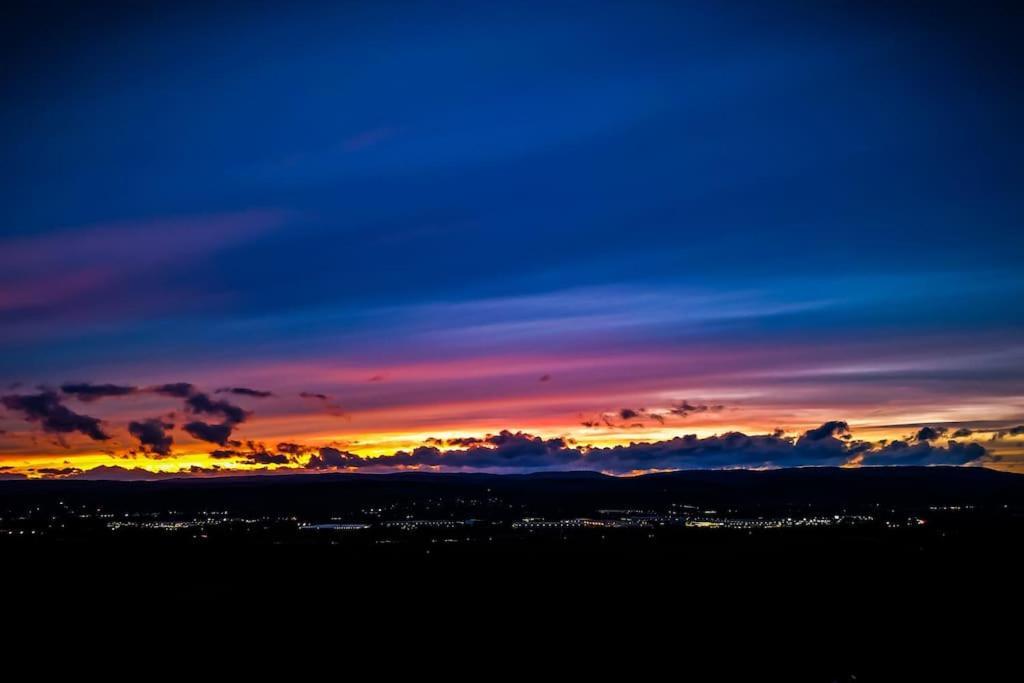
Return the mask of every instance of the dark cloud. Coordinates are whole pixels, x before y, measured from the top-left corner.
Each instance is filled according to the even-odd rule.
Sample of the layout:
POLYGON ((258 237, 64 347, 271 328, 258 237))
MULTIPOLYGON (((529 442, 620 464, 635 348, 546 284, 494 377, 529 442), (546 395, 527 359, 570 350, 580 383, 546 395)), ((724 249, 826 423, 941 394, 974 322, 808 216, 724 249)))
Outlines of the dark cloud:
POLYGON ((230 445, 230 440, 235 424, 228 422, 217 424, 211 424, 198 421, 194 421, 186 424, 182 427, 185 431, 197 439, 224 446, 230 445))
POLYGON ((545 439, 520 432, 513 433, 506 430, 494 435, 489 435, 467 449, 443 451, 434 446, 421 446, 410 452, 400 451, 391 455, 374 458, 367 458, 335 449, 321 449, 319 456, 312 456, 306 466, 312 469, 343 468, 384 468, 441 467, 457 469, 541 469, 564 468, 580 457, 580 451, 570 447, 568 442, 561 438, 545 439))
POLYGON ((723 405, 693 404, 685 400, 674 403, 670 410, 671 414, 684 418, 694 413, 717 412, 724 410, 725 406, 723 405))
POLYGON ((264 398, 273 396, 273 393, 269 391, 264 391, 243 387, 229 387, 219 389, 214 393, 228 393, 245 396, 260 398, 264 398))
POLYGON ((829 421, 816 428, 807 431, 802 438, 813 441, 832 437, 849 433, 849 425, 844 421, 829 421))
POLYGON ((325 401, 329 400, 329 398, 326 394, 307 392, 302 392, 298 395, 303 398, 320 400, 325 401))
POLYGON ((244 461, 247 464, 260 464, 264 465, 273 464, 278 464, 282 465, 287 464, 292 461, 287 454, 273 453, 263 450, 261 451, 256 451, 246 454, 244 461))
POLYGON ((173 424, 165 423, 161 418, 152 418, 143 420, 130 422, 128 428, 129 433, 138 439, 144 451, 154 455, 165 457, 170 456, 173 437, 165 431, 173 428, 173 424))
POLYGON ((277 453, 269 451, 262 443, 247 441, 244 449, 216 450, 210 453, 210 456, 216 459, 235 459, 242 464, 261 465, 284 465, 296 462, 295 455, 288 453, 277 453))
POLYGON ((946 427, 936 427, 924 426, 914 436, 913 440, 920 442, 925 442, 937 440, 948 431, 946 427))
POLYGON ((538 381, 543 382, 547 382, 551 380, 552 378, 550 374, 545 374, 540 377, 538 381))
POLYGON ((598 427, 602 423, 609 428, 618 429, 636 429, 646 427, 642 420, 650 420, 664 426, 668 417, 672 416, 684 418, 695 413, 715 412, 724 410, 724 405, 693 404, 688 401, 678 401, 669 407, 667 411, 651 410, 644 408, 622 408, 613 413, 605 413, 592 420, 586 420, 581 423, 584 427, 593 428, 598 427), (615 423, 618 419, 622 423, 615 423))
POLYGON ((951 434, 952 438, 962 438, 971 436, 974 432, 968 428, 959 428, 951 434))
POLYGON ((287 442, 277 443, 276 449, 280 452, 295 456, 309 452, 311 452, 315 449, 298 444, 287 442))
POLYGON ((108 384, 73 383, 66 383, 61 386, 61 391, 65 394, 73 396, 84 402, 91 402, 106 397, 114 397, 134 394, 138 391, 137 387, 108 384))
POLYGON ((186 409, 195 414, 203 414, 223 417, 225 422, 235 424, 244 422, 248 416, 247 412, 241 408, 223 400, 213 400, 208 395, 196 392, 185 400, 186 409))
POLYGON ((860 463, 865 466, 954 465, 978 464, 991 458, 984 447, 976 443, 964 444, 950 441, 947 446, 940 447, 931 444, 926 440, 911 444, 898 440, 881 448, 865 453, 860 463))
POLYGON ((326 447, 320 449, 318 454, 311 455, 306 464, 307 469, 323 470, 321 469, 342 469, 350 467, 359 467, 369 462, 368 460, 360 457, 351 453, 330 447, 326 447))
POLYGON ((219 416, 223 418, 220 423, 209 423, 197 420, 185 424, 183 429, 195 438, 223 446, 230 445, 230 438, 235 427, 246 420, 250 414, 241 408, 226 401, 212 399, 206 394, 196 391, 192 388, 190 394, 185 400, 185 406, 188 411, 197 415, 204 415, 219 416))
POLYGON ((737 432, 703 438, 690 435, 659 442, 589 450, 585 461, 598 469, 617 473, 654 470, 789 467, 813 465, 824 466, 842 465, 849 461, 861 446, 854 447, 829 435, 816 438, 805 435, 795 442, 773 435, 750 436, 737 432))
POLYGON ((475 437, 457 437, 446 440, 446 444, 450 446, 467 447, 483 443, 483 439, 475 437))
POLYGON ((535 437, 522 432, 517 432, 513 433, 508 430, 504 430, 495 435, 489 435, 483 440, 489 444, 501 447, 518 444, 531 443, 542 443, 551 447, 564 447, 569 443, 567 439, 561 437, 553 438, 546 440, 540 440, 540 437, 535 437))
POLYGON ((34 472, 44 475, 47 477, 62 477, 80 473, 84 470, 74 467, 56 468, 48 467, 38 468, 34 469, 34 472))
POLYGON ((861 463, 871 465, 955 465, 978 464, 992 460, 986 450, 978 444, 935 446, 926 442, 910 445, 899 441, 882 446, 836 436, 848 435, 847 423, 835 421, 808 431, 798 439, 784 438, 778 433, 752 436, 735 432, 703 438, 688 435, 664 441, 603 448, 580 447, 563 438, 544 438, 520 432, 503 431, 460 450, 443 450, 435 446, 421 446, 409 452, 403 451, 375 458, 366 458, 336 449, 322 449, 305 464, 308 469, 361 469, 382 470, 410 468, 467 469, 496 471, 593 470, 620 474, 658 470, 795 467, 808 466, 838 466, 861 463))
POLYGON ((580 456, 578 450, 571 448, 564 438, 545 439, 520 432, 513 433, 507 430, 495 435, 489 435, 468 449, 444 451, 434 446, 421 446, 410 452, 400 451, 394 454, 375 458, 366 458, 333 448, 320 449, 319 455, 312 455, 305 466, 310 469, 325 469, 368 468, 383 469, 429 467, 441 467, 457 469, 547 469, 564 467, 580 456))
POLYGON ((582 426, 589 428, 596 428, 603 425, 611 429, 638 429, 646 426, 642 420, 652 420, 660 424, 665 424, 665 415, 643 408, 630 408, 626 407, 611 413, 603 413, 592 419, 581 421, 582 426))
MULTIPOLYGON (((242 408, 224 400, 217 400, 198 390, 192 383, 178 382, 149 387, 148 391, 167 396, 184 399, 185 409, 194 415, 205 415, 222 418, 219 423, 212 423, 196 420, 186 423, 182 428, 195 438, 220 445, 231 445, 230 438, 236 425, 246 421, 250 414, 242 408)), ((230 387, 217 390, 220 392, 259 397, 271 396, 271 393, 242 387, 230 387)))
POLYGON ((155 393, 178 398, 186 398, 191 395, 196 391, 194 385, 187 383, 171 383, 152 387, 151 390, 155 393))
POLYGON ((50 433, 63 434, 79 432, 99 442, 112 438, 102 430, 100 419, 76 413, 61 404, 60 397, 52 390, 32 395, 9 395, 2 398, 3 405, 8 409, 23 413, 27 421, 39 423, 44 431, 50 433))

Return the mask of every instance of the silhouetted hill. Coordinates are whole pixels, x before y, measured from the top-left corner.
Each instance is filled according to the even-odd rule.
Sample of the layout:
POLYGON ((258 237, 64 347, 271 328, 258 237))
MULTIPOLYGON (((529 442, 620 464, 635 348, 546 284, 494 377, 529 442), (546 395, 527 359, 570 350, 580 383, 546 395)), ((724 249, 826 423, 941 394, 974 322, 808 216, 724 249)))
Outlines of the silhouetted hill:
POLYGON ((10 501, 61 496, 80 502, 103 502, 111 506, 154 509, 200 509, 227 505, 237 510, 260 511, 292 510, 317 513, 399 500, 422 500, 434 497, 495 498, 513 509, 527 504, 531 509, 566 514, 592 510, 596 507, 660 507, 671 503, 707 506, 775 507, 809 505, 841 506, 1000 505, 1024 501, 1024 475, 979 468, 931 467, 845 469, 817 468, 770 470, 686 471, 621 478, 586 471, 513 475, 408 472, 392 474, 330 474, 228 477, 211 479, 180 479, 143 482, 122 482, 69 480, 0 482, 0 499, 10 501))

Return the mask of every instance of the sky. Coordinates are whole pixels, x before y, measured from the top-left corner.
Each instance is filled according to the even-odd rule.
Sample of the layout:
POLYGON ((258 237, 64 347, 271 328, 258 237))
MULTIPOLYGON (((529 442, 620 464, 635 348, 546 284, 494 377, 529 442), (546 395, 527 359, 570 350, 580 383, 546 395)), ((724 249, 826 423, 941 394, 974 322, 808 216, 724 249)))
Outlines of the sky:
POLYGON ((1018 10, 963 3, 606 3, 531 3, 16 3, 3 8, 0 86, 0 477, 142 478, 251 472, 440 470, 504 472, 586 468, 616 474, 687 468, 956 464, 1024 471, 1024 146, 1018 10))

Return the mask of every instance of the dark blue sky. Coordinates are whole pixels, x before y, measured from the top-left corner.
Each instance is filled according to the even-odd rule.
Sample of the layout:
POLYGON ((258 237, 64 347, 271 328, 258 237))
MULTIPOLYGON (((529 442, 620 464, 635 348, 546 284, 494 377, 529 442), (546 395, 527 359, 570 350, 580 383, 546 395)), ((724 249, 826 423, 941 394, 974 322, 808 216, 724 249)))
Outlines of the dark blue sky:
MULTIPOLYGON (((557 369, 579 354, 630 362, 664 353, 691 360, 710 350, 733 349, 735 373, 697 382, 681 368, 666 375, 707 395, 726 385, 766 397, 763 375, 821 353, 815 378, 843 376, 830 401, 861 415, 894 392, 908 399, 874 422, 918 414, 976 421, 984 410, 957 413, 936 407, 971 402, 993 409, 991 419, 1012 419, 1022 411, 1024 209, 1019 51, 1020 12, 962 3, 601 3, 59 3, 4 9, 0 274, 0 381, 8 383, 253 377, 252 368, 343 363, 366 369, 477 362, 489 367, 524 355, 557 369)), ((601 375, 600 396, 649 395, 652 388, 619 366, 601 375)), ((794 420, 822 398, 796 390, 784 401, 794 420)), ((517 391, 493 381, 465 396, 498 400, 517 391)), ((365 399, 377 409, 401 405, 404 388, 365 399)), ((566 395, 587 394, 594 374, 566 395)), ((497 411, 493 423, 520 413, 497 411)))

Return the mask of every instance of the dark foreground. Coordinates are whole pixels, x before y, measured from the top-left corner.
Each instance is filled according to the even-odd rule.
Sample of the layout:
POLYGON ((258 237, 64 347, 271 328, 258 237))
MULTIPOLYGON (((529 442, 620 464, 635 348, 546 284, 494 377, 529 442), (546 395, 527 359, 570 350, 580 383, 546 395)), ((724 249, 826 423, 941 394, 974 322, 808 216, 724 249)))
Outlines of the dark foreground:
POLYGON ((656 652, 707 658, 706 642, 735 654, 711 659, 712 669, 692 680, 943 680, 953 672, 972 680, 1014 680, 1010 643, 1020 614, 1018 549, 1024 536, 1024 477, 977 469, 936 469, 703 472, 616 479, 587 474, 534 476, 428 475, 289 477, 147 483, 32 482, 0 484, 0 575, 10 613, 32 617, 39 605, 88 604, 90 610, 126 609, 162 619, 219 609, 258 623, 284 611, 283 623, 328 618, 332 633, 405 634, 447 649, 477 638, 514 650, 563 644, 596 655, 626 648, 642 659, 656 652))

